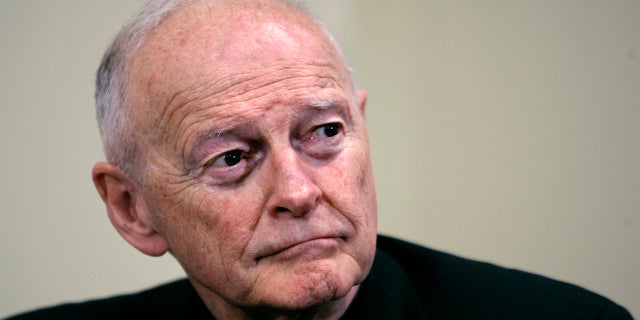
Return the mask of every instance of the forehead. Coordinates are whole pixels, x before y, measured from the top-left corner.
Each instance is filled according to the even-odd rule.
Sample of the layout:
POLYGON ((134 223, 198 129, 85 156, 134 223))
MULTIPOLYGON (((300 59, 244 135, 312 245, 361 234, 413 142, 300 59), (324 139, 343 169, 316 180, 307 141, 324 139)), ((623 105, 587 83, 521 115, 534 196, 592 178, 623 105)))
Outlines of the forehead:
POLYGON ((281 3, 269 1, 222 1, 214 7, 202 2, 198 2, 171 15, 153 32, 130 62, 129 94, 136 107, 145 106, 153 109, 142 111, 147 115, 157 112, 156 108, 167 105, 176 94, 204 86, 223 86, 236 78, 261 69, 267 70, 275 65, 297 64, 324 65, 336 71, 336 79, 350 86, 348 71, 337 51, 323 32, 311 19, 281 3))

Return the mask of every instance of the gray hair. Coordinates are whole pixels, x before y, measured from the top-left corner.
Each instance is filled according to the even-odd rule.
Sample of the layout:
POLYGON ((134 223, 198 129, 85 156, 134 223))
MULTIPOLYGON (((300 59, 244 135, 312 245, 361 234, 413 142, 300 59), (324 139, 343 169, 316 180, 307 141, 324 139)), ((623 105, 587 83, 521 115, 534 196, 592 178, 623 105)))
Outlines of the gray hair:
MULTIPOLYGON (((143 186, 144 176, 140 170, 144 164, 140 142, 136 140, 136 134, 135 129, 130 120, 132 108, 127 106, 128 74, 128 62, 144 42, 149 34, 154 31, 159 24, 170 15, 194 0, 149 0, 138 14, 124 25, 105 52, 97 72, 95 97, 96 101, 97 120, 105 154, 108 161, 119 167, 123 172, 137 183, 143 186)), ((323 24, 312 17, 334 46, 341 59, 345 61, 339 46, 323 24)), ((285 3, 310 16, 306 10, 299 4, 292 1, 278 0, 285 3)))
POLYGON ((131 108, 126 108, 127 98, 127 66, 130 59, 144 41, 149 33, 155 29, 159 23, 183 4, 184 0, 153 0, 146 3, 139 14, 125 24, 105 52, 96 75, 96 90, 95 94, 96 104, 97 120, 107 161, 116 165, 126 174, 139 183, 142 177, 138 170, 141 159, 139 152, 138 140, 136 142, 134 129, 129 122, 131 108))

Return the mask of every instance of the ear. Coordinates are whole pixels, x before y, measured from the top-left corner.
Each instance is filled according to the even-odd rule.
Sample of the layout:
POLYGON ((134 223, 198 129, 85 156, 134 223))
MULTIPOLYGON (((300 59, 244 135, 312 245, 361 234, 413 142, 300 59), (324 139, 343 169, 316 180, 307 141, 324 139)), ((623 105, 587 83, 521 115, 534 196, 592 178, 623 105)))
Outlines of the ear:
POLYGON ((358 101, 357 101, 359 104, 359 108, 363 116, 366 114, 366 108, 367 98, 368 96, 366 91, 362 89, 361 89, 357 91, 358 101))
POLYGON ((140 251, 151 256, 160 256, 168 251, 168 243, 155 229, 152 222, 151 215, 145 204, 141 188, 121 171, 117 166, 109 163, 100 162, 95 164, 92 171, 93 182, 105 205, 109 219, 118 232, 127 242, 140 251))

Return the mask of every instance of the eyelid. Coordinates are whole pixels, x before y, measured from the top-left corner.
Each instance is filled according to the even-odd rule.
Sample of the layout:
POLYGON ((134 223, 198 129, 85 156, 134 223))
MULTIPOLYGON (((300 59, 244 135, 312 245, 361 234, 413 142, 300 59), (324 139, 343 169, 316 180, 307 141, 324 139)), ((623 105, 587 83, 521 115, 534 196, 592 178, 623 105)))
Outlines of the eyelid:
POLYGON ((239 140, 225 137, 218 138, 212 138, 208 141, 200 145, 197 150, 194 151, 193 166, 196 168, 209 168, 211 163, 225 154, 234 150, 239 150, 245 152, 249 152, 250 148, 246 143, 239 140))
POLYGON ((249 138, 256 135, 255 126, 246 125, 225 121, 211 124, 218 129, 210 129, 196 134, 197 137, 193 143, 193 147, 189 148, 191 150, 188 157, 191 164, 195 167, 201 167, 210 160, 213 153, 220 155, 235 148, 242 149, 237 147, 239 145, 245 145, 249 138), (215 152, 218 150, 225 150, 221 152, 215 152))

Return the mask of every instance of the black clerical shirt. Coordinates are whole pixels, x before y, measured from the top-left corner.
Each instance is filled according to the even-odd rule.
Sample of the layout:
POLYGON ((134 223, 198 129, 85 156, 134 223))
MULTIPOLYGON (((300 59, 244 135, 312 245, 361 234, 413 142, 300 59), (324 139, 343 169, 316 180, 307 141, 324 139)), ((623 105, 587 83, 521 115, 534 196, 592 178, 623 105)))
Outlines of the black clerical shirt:
MULTIPOLYGON (((533 274, 458 257, 385 236, 379 236, 375 260, 371 272, 360 288, 354 300, 342 318, 346 320, 365 319, 445 319, 449 320, 466 319, 519 319, 571 320, 575 319, 628 320, 633 318, 625 309, 603 297, 579 287, 533 274)), ((138 293, 79 303, 67 304, 39 310, 8 319, 16 320, 37 319, 161 319, 183 319, 204 320, 213 318, 189 282, 183 279, 138 293)))

